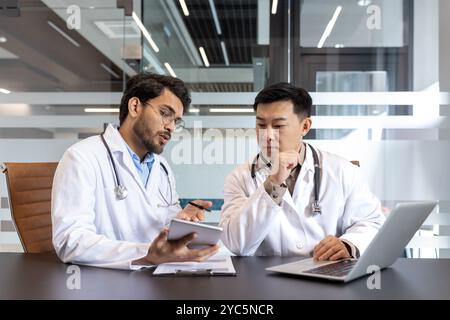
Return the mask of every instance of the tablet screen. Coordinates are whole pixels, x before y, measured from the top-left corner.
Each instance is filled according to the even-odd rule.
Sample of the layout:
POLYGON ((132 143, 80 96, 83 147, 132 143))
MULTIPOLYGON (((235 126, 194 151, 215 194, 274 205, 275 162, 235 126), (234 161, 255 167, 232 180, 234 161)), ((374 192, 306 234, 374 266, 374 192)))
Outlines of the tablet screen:
POLYGON ((168 238, 168 240, 177 240, 194 232, 197 233, 197 238, 188 244, 189 247, 194 248, 204 247, 217 244, 220 238, 223 229, 219 227, 207 225, 202 223, 198 223, 184 220, 177 219, 173 219, 170 224, 168 238))

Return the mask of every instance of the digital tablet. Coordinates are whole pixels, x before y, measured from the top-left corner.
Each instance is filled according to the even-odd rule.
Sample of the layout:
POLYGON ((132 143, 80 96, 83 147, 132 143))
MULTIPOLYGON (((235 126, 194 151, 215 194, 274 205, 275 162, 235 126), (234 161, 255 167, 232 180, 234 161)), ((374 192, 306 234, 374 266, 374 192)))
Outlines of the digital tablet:
POLYGON ((177 240, 183 237, 192 233, 197 233, 197 238, 189 243, 188 247, 193 248, 199 248, 217 244, 219 240, 223 230, 222 228, 194 222, 178 219, 172 219, 169 228, 168 240, 177 240))

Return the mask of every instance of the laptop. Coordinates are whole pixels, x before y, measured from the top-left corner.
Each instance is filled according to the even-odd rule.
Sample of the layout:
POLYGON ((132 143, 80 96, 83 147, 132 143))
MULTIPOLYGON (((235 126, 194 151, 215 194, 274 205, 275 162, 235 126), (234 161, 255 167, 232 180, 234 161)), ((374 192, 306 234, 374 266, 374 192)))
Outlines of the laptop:
POLYGON ((348 259, 336 261, 317 261, 312 258, 308 258, 295 262, 266 268, 268 271, 308 277, 319 278, 344 282, 350 281, 368 274, 367 268, 373 265, 379 267, 380 270, 393 264, 397 258, 401 256, 406 246, 419 228, 434 209, 437 203, 435 200, 428 202, 414 202, 397 204, 391 212, 383 225, 365 251, 359 259, 348 259))

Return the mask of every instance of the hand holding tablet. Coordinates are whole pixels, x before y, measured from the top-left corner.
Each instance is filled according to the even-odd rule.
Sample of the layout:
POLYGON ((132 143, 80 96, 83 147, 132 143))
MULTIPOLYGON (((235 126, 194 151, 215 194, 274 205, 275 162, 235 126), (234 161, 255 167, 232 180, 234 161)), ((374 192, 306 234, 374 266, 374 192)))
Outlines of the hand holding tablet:
POLYGON ((223 230, 222 228, 194 222, 178 219, 173 219, 170 224, 168 237, 167 240, 177 240, 192 233, 196 233, 197 237, 193 241, 189 243, 188 247, 193 248, 198 248, 211 246, 216 244, 219 240, 223 230))

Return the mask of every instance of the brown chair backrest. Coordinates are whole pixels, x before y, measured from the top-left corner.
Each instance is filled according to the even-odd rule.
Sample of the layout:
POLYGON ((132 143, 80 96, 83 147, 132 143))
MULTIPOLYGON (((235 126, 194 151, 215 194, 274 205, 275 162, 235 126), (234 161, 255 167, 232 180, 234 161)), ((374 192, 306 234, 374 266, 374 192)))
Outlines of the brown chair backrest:
POLYGON ((51 205, 51 192, 54 175, 58 162, 49 162, 47 163, 3 163, 3 171, 6 176, 11 214, 14 223, 25 252, 32 253, 37 253, 54 251, 52 240, 51 205))

